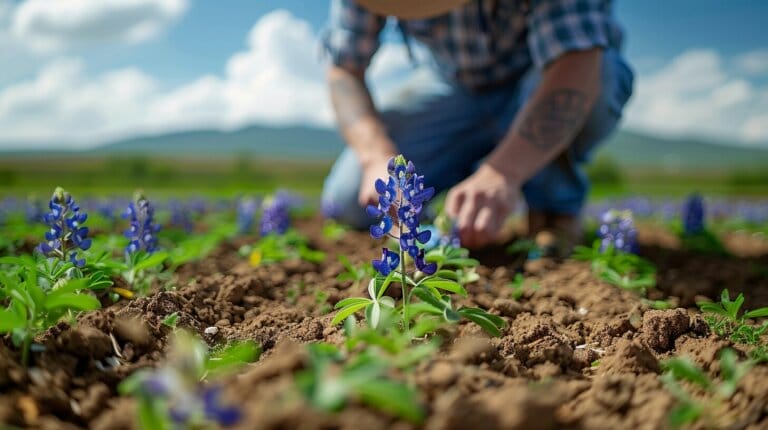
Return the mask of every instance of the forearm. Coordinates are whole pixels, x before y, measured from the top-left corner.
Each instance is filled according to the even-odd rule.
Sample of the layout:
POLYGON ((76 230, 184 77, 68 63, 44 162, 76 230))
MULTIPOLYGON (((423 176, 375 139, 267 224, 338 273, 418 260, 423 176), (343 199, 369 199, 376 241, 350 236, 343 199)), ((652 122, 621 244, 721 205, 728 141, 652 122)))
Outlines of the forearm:
POLYGON ((489 157, 487 164, 505 176, 509 181, 521 185, 559 154, 566 149, 583 126, 599 95, 602 51, 597 49, 587 51, 575 52, 566 54, 548 66, 544 72, 540 84, 516 118, 504 139, 489 157))
POLYGON ((339 67, 332 66, 328 73, 328 80, 331 98, 339 129, 345 141, 357 155, 363 165, 375 162, 383 158, 388 158, 396 153, 396 148, 387 135, 384 125, 379 118, 363 76, 339 67))

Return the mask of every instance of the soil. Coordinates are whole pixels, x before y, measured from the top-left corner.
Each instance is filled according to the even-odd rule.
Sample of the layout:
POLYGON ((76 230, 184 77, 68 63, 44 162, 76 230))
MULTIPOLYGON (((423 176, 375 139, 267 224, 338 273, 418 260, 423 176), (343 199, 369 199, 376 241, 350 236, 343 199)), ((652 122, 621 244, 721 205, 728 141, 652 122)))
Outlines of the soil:
MULTIPOLYGON (((500 338, 489 338, 476 325, 462 324, 449 333, 439 353, 405 376, 419 388, 428 414, 422 429, 462 429, 480 424, 485 429, 667 429, 667 417, 675 402, 660 380, 660 360, 683 354, 714 375, 717 371, 716 355, 724 347, 740 348, 711 334, 693 305, 704 296, 717 297, 722 289, 745 293, 749 309, 768 305, 768 255, 724 258, 692 255, 649 239, 646 233, 642 253, 658 266, 659 288, 649 293, 654 298, 673 296, 680 309, 652 310, 634 294, 597 281, 587 264, 573 261, 525 264, 494 249, 478 253, 480 281, 468 286, 470 294, 461 304, 480 306, 504 317, 509 324, 500 338), (517 301, 507 286, 518 270, 539 288, 527 288, 517 301)), ((203 261, 182 267, 177 274, 178 289, 112 305, 83 315, 74 327, 62 322, 39 339, 46 349, 33 355, 32 367, 25 371, 8 339, 0 342, 0 422, 23 428, 58 429, 136 429, 133 401, 116 395, 117 384, 137 369, 162 363, 170 329, 160 323, 166 316, 178 311, 178 326, 191 329, 211 344, 251 338, 263 346, 262 358, 225 382, 225 395, 242 405, 246 417, 234 428, 297 429, 409 429, 415 426, 355 403, 336 415, 314 411, 293 391, 293 374, 305 366, 306 356, 302 343, 322 341, 338 344, 344 340, 339 328, 330 326, 329 306, 346 297, 364 295, 363 287, 335 280, 343 269, 336 256, 342 252, 356 264, 379 256, 381 246, 364 233, 349 232, 336 243, 321 236, 317 219, 298 222, 298 228, 310 237, 312 246, 328 253, 326 263, 319 265, 296 261, 255 268, 237 254, 237 244, 224 244, 203 261), (327 303, 318 301, 317 291, 328 293, 327 303)), ((727 405, 726 429, 768 429, 768 365, 753 367, 727 405)), ((738 248, 738 239, 728 243, 738 248)))

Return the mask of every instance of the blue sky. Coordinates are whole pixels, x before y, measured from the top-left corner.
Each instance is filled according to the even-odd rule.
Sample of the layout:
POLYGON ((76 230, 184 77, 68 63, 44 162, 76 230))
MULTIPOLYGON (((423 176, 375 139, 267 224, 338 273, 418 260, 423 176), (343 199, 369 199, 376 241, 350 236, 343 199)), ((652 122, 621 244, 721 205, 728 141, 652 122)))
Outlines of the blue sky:
MULTIPOLYGON (((255 123, 277 124, 300 123, 330 126, 332 121, 324 90, 317 36, 324 27, 327 16, 327 2, 319 0, 236 0, 216 1, 194 0, 0 0, 0 64, 6 65, 0 69, 0 142, 29 145, 59 142, 63 145, 91 144, 132 135, 206 127, 228 129, 255 123)), ((626 54, 638 73, 636 94, 627 110, 625 127, 656 135, 704 137, 744 144, 768 145, 768 32, 764 31, 768 10, 768 0, 618 0, 614 8, 626 31, 626 54)), ((400 47, 387 45, 372 73, 383 80, 399 67, 407 67, 400 47)), ((387 83, 376 89, 383 94, 387 83)))

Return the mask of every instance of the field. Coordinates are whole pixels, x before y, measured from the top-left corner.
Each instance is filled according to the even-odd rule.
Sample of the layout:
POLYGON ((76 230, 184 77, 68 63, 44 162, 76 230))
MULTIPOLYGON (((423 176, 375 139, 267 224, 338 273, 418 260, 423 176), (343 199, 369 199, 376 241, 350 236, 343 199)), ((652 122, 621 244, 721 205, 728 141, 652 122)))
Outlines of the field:
POLYGON ((323 220, 315 197, 326 165, 181 160, 174 163, 132 159, 48 160, 0 167, 6 198, 2 206, 2 240, 0 240, 0 422, 9 428, 466 428, 482 423, 483 429, 768 428, 768 213, 765 199, 749 190, 737 198, 729 195, 737 188, 715 180, 695 188, 706 193, 705 228, 691 233, 681 219, 682 198, 694 188, 682 180, 595 188, 599 198, 588 211, 591 232, 607 209, 632 209, 639 245, 638 254, 591 248, 593 237, 571 258, 562 260, 539 256, 543 251, 524 239, 524 231, 511 222, 509 241, 469 254, 446 241, 408 259, 398 243, 323 220), (63 185, 90 216, 79 223, 91 228, 74 242, 91 239, 90 245, 68 248, 78 252, 73 264, 66 255, 47 260, 34 251, 49 229, 41 221, 52 183, 63 185), (129 205, 128 185, 146 189, 132 201, 137 231, 148 233, 123 235, 132 224, 118 215, 129 205), (370 265, 382 259, 382 245, 399 252, 399 262, 388 275, 370 265), (652 192, 653 199, 619 197, 639 190, 652 192), (270 192, 278 185, 304 194, 270 192), (147 223, 146 202, 157 210, 147 223))

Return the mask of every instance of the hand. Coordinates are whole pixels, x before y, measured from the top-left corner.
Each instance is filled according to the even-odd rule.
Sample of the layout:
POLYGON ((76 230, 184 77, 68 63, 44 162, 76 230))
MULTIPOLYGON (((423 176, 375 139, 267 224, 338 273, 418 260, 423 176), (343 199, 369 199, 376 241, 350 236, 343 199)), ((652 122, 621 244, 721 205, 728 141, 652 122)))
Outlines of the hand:
POLYGON ((383 156, 378 156, 363 164, 362 171, 362 180, 358 197, 358 201, 362 208, 368 205, 377 205, 379 196, 375 188, 375 183, 376 179, 381 179, 386 182, 388 175, 387 165, 391 156, 383 156))
POLYGON ((483 164, 475 173, 451 189, 447 196, 445 207, 447 214, 455 219, 462 246, 469 248, 479 248, 497 240, 504 222, 515 206, 519 193, 519 185, 500 172, 498 169, 487 164, 483 164))

